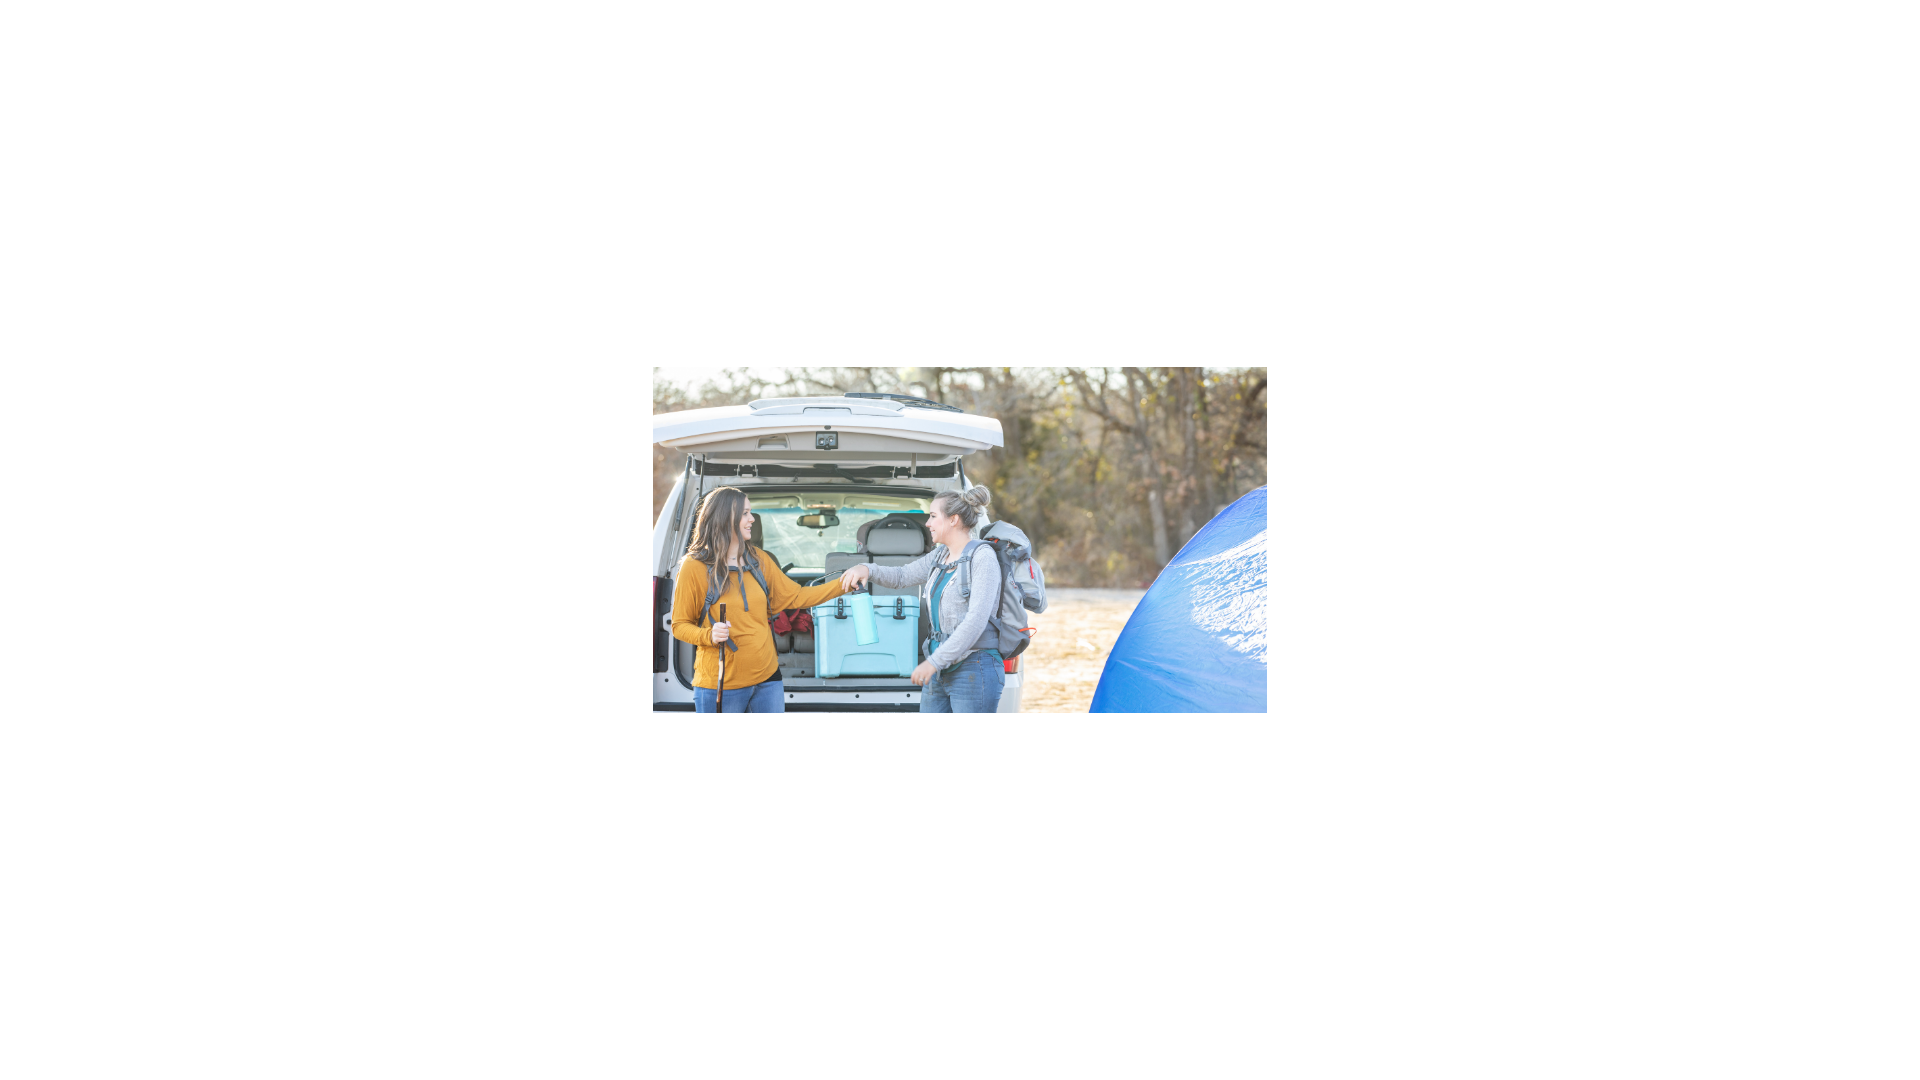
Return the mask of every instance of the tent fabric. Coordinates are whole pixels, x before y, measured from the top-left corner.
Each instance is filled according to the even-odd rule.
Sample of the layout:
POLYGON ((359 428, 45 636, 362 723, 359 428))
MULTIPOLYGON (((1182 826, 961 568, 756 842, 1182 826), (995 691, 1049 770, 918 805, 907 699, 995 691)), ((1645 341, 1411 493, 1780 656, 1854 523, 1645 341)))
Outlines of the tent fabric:
POLYGON ((1091 702, 1090 712, 1265 712, 1267 707, 1267 489, 1264 485, 1238 499, 1199 530, 1161 572, 1133 612, 1110 653, 1091 702))

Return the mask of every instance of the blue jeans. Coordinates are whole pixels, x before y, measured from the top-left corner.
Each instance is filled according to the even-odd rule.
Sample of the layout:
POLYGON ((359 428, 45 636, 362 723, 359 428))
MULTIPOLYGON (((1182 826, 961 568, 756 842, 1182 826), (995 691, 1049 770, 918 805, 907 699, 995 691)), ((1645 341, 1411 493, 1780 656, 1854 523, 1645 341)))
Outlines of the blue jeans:
MULTIPOLYGON (((784 693, 782 679, 774 678, 750 686, 729 688, 725 696, 725 712, 784 712, 784 693)), ((713 689, 694 687, 695 712, 716 712, 718 692, 713 689)))
POLYGON ((997 649, 988 649, 970 653, 951 668, 936 671, 923 689, 920 705, 920 712, 996 712, 1005 683, 1004 661, 997 649))

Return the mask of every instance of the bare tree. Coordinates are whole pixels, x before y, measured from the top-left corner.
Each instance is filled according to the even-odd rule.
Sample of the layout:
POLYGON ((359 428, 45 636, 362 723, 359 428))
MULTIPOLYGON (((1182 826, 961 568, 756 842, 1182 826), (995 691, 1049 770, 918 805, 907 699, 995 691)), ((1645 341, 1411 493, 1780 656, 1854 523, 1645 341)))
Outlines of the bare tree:
POLYGON ((1168 545, 1166 517, 1148 423, 1142 411, 1143 396, 1151 386, 1138 369, 1129 367, 1122 370, 1128 390, 1127 400, 1131 421, 1117 416, 1107 400, 1105 375, 1097 394, 1078 369, 1069 372, 1087 405, 1110 426, 1128 436, 1147 496, 1154 556, 1156 568, 1165 566, 1171 557, 1168 545))
POLYGON ((1219 450, 1226 463, 1226 478, 1230 495, 1238 495, 1237 467, 1242 458, 1241 451, 1249 451, 1264 463, 1265 454, 1264 433, 1266 411, 1264 397, 1267 380, 1263 371, 1250 382, 1244 381, 1249 375, 1237 376, 1230 385, 1233 392, 1229 400, 1238 402, 1238 407, 1231 410, 1230 428, 1219 450))
POLYGON ((1177 403, 1183 450, 1183 497, 1181 501, 1181 546, 1197 532, 1194 515, 1196 504, 1204 509, 1211 505, 1205 471, 1201 467, 1196 435, 1197 395, 1202 368, 1170 369, 1170 375, 1177 371, 1177 403))
POLYGON ((1130 391, 1127 399, 1134 421, 1136 451, 1148 499, 1155 561, 1157 566, 1164 567, 1171 558, 1168 536, 1167 517, 1161 489, 1162 485, 1147 418, 1142 412, 1152 387, 1148 377, 1138 369, 1129 367, 1123 370, 1130 391))

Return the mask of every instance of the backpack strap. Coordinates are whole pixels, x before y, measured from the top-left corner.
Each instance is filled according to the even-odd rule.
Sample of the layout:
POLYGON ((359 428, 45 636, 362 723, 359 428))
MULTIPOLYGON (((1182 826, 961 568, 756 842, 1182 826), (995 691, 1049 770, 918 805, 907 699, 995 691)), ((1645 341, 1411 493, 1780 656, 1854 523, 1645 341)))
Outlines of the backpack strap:
MULTIPOLYGON (((745 556, 748 567, 761 588, 770 606, 771 602, 771 594, 757 553, 749 546, 745 556)), ((745 603, 745 596, 743 591, 743 607, 745 603)))
MULTIPOLYGON (((749 546, 743 554, 744 565, 750 572, 770 601, 770 591, 761 565, 753 549, 749 546)), ((709 610, 718 598, 723 587, 724 577, 721 582, 714 581, 710 576, 709 587, 696 626, 704 625, 709 615, 709 610)), ((743 610, 750 610, 745 590, 743 586, 740 591, 743 610)))
POLYGON ((916 639, 919 645, 918 653, 919 659, 928 659, 939 644, 935 639, 931 621, 932 607, 931 599, 934 582, 944 564, 936 562, 927 579, 921 586, 917 634, 916 639))
MULTIPOLYGON (((978 547, 987 546, 991 549, 991 541, 976 538, 968 541, 960 557, 958 571, 963 599, 971 607, 970 584, 970 576, 972 556, 978 547)), ((1000 597, 996 596, 989 616, 987 628, 993 635, 994 648, 998 649, 1001 626, 999 618, 1000 597)), ((1002 588, 1007 584, 1003 579, 1002 588)))
POLYGON ((960 557, 958 570, 963 600, 970 601, 970 571, 972 556, 977 548, 988 542, 980 539, 972 539, 967 542, 960 557))
MULTIPOLYGON (((950 564, 946 561, 949 553, 943 546, 924 586, 920 617, 924 656, 929 659, 950 634, 951 630, 935 630, 932 625, 935 585, 943 572, 951 567, 958 572, 963 598, 970 594, 967 560, 963 558, 956 564, 950 564)), ((974 542, 970 542, 966 550, 970 553, 974 542)))

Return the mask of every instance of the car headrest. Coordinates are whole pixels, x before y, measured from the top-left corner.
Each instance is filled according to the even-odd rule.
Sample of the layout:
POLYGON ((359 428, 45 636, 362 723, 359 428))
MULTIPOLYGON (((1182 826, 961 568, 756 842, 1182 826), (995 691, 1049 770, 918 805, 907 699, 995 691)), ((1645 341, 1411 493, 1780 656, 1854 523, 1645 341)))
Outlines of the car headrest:
POLYGON ((751 542, 755 546, 764 548, 765 544, 762 518, 759 513, 752 513, 751 542))
POLYGON ((864 551, 868 535, 876 526, 889 526, 905 522, 919 529, 927 545, 931 546, 931 537, 925 530, 925 524, 928 515, 923 512, 897 512, 865 522, 856 530, 856 540, 860 550, 864 551))
POLYGON ((909 521, 880 525, 869 531, 866 540, 865 552, 874 555, 923 555, 927 549, 923 533, 909 521))

